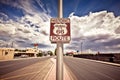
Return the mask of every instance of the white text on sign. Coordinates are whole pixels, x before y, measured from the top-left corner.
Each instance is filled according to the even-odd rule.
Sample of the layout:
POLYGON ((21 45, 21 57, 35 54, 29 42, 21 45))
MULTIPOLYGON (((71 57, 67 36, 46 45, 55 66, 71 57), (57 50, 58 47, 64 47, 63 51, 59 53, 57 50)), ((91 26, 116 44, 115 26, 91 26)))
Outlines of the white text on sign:
POLYGON ((50 39, 54 42, 55 41, 59 41, 57 42, 61 41, 66 42, 66 41, 70 41, 70 36, 50 36, 50 39))
POLYGON ((68 18, 51 18, 50 23, 50 39, 51 43, 63 42, 64 43, 69 43, 71 39, 70 30, 70 19, 68 18))

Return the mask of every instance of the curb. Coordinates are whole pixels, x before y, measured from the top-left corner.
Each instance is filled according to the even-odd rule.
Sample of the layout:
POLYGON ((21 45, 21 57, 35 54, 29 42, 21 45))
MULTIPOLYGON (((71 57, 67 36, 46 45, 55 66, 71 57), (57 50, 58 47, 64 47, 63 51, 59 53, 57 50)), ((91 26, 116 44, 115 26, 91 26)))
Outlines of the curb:
POLYGON ((110 65, 116 66, 120 67, 120 64, 107 62, 94 60, 89 60, 92 61, 102 63, 110 65))
MULTIPOLYGON (((44 80, 56 80, 56 60, 53 58, 51 58, 51 60, 53 63, 52 67, 51 68, 45 77, 44 80)), ((65 64, 63 64, 64 71, 63 74, 63 80, 75 80, 71 78, 73 77, 71 75, 70 77, 68 70, 66 68, 65 64)))
MULTIPOLYGON (((77 59, 89 60, 90 61, 101 63, 110 65, 120 67, 120 64, 107 62, 103 61, 95 60, 82 58, 75 58, 77 59)), ((72 57, 74 58, 76 57, 72 57)))
MULTIPOLYGON (((48 72, 45 77, 44 80, 47 80, 48 77, 54 66, 54 62, 51 60, 51 61, 53 63, 52 66, 48 72)), ((52 59, 52 58, 51 58, 52 59)))

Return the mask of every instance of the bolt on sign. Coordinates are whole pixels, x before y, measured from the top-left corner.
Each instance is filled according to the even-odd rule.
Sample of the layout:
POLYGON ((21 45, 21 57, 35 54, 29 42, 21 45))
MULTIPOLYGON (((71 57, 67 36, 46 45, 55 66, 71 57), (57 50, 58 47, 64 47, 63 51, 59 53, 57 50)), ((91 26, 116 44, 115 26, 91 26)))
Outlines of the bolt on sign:
POLYGON ((69 43, 71 39, 70 32, 70 19, 68 18, 51 18, 50 23, 50 39, 51 43, 63 42, 64 43, 69 43))

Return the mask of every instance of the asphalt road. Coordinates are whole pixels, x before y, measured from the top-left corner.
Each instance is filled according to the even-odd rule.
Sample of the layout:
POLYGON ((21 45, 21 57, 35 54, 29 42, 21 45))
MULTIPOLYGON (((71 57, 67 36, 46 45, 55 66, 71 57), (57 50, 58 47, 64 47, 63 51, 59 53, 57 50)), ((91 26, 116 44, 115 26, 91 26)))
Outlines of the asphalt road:
POLYGON ((45 57, 43 58, 30 58, 17 60, 5 61, 0 62, 0 80, 43 80, 46 75, 50 69, 52 65, 52 63, 50 59, 52 57, 45 57))
POLYGON ((86 59, 78 58, 68 57, 64 57, 64 61, 67 66, 67 68, 72 76, 74 80, 120 80, 120 67, 106 64, 102 63, 100 63, 92 61, 86 59))

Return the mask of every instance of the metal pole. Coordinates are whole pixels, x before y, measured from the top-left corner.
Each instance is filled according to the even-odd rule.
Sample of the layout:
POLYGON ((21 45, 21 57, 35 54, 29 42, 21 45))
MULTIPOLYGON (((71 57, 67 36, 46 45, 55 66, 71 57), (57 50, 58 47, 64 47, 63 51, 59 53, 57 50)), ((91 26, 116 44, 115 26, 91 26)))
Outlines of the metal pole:
POLYGON ((81 42, 81 55, 82 53, 82 46, 83 42, 81 42))
POLYGON ((81 55, 83 52, 83 43, 85 39, 82 39, 81 42, 81 55))
POLYGON ((62 0, 59 0, 58 5, 58 18, 62 18, 63 16, 63 7, 62 0))
MULTIPOLYGON (((57 58, 56 65, 57 63, 56 68, 56 80, 63 80, 63 43, 61 42, 57 42, 57 58)), ((62 6, 62 0, 59 0, 58 3, 58 18, 62 18, 63 16, 63 12, 62 8, 63 4, 62 6)))

